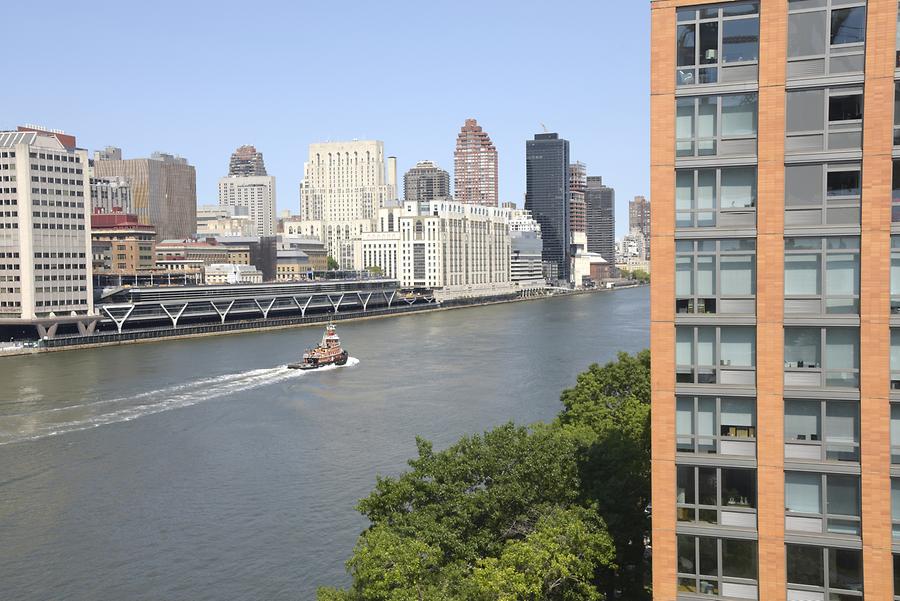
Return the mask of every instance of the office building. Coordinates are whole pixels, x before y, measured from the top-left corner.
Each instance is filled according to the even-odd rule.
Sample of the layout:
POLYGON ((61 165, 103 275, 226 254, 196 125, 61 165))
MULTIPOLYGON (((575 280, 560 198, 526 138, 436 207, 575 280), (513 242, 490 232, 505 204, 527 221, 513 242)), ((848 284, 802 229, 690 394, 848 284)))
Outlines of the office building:
POLYGON ((344 269, 352 269, 354 256, 353 241, 365 232, 372 231, 375 215, 380 208, 396 199, 396 158, 388 157, 385 161, 383 141, 353 141, 347 142, 310 143, 308 160, 304 163, 304 177, 300 189, 300 223, 295 225, 297 232, 319 236, 325 244, 327 251, 344 269))
POLYGON ((569 189, 569 143, 554 133, 541 133, 535 135, 533 140, 526 141, 526 186, 525 209, 530 211, 534 219, 540 224, 543 243, 543 257, 545 262, 555 266, 550 275, 563 282, 568 282, 570 271, 571 243, 569 189))
POLYGON ((221 178, 218 183, 218 193, 219 205, 225 207, 245 207, 249 215, 251 226, 251 236, 273 236, 276 232, 276 219, 275 215, 276 199, 276 185, 274 176, 266 175, 256 175, 254 176, 229 176, 221 178))
POLYGON ((455 198, 457 202, 476 204, 496 207, 498 203, 498 158, 497 151, 489 136, 474 119, 466 119, 458 135, 454 155, 454 180, 455 198))
POLYGON ((586 219, 587 251, 598 253, 612 263, 615 257, 615 192, 613 188, 603 185, 601 176, 588 176, 586 184, 585 196, 586 204, 586 219))
POLYGON ((257 151, 255 147, 251 145, 242 145, 230 156, 228 176, 243 177, 267 176, 262 153, 257 151))
POLYGON ((120 148, 109 147, 95 154, 94 178, 121 177, 130 181, 132 205, 130 211, 137 215, 141 224, 152 225, 156 228, 157 240, 187 238, 192 234, 196 224, 196 170, 183 158, 159 152, 152 153, 151 158, 123 159, 120 148))
POLYGON ((95 212, 91 216, 92 265, 94 274, 102 273, 131 274, 153 270, 155 266, 155 230, 153 226, 141 224, 136 215, 118 212, 107 213, 95 212))
POLYGON ((263 282, 263 274, 252 265, 248 265, 224 263, 225 264, 214 264, 208 265, 205 269, 205 284, 210 285, 237 284, 258 284, 263 282))
POLYGON ((651 119, 652 276, 651 301, 652 401, 651 432, 653 591, 655 599, 889 600, 898 598, 900 531, 900 320, 900 268, 900 164, 895 125, 898 3, 894 0, 733 1, 709 4, 678 0, 652 2, 651 119))
POLYGON ((570 232, 586 232, 586 209, 585 192, 587 184, 587 177, 586 164, 579 162, 569 165, 569 176, 570 232))
POLYGON ((249 207, 240 205, 231 206, 213 205, 202 205, 197 208, 196 227, 197 238, 224 236, 222 237, 235 236, 248 237, 252 235, 255 228, 250 216, 249 207))
POLYGON ((126 178, 117 176, 107 177, 92 177, 88 178, 90 182, 91 202, 92 212, 96 213, 99 210, 107 213, 118 212, 130 214, 132 210, 131 184, 126 178))
POLYGON ((61 132, 28 126, 15 131, 0 132, 0 283, 0 317, 30 320, 44 317, 93 314, 93 296, 91 272, 90 195, 86 152, 75 147, 75 138, 61 132))
POLYGON ((450 180, 449 173, 441 168, 431 161, 420 161, 404 175, 404 199, 408 201, 427 202, 437 199, 446 199, 450 197, 450 180))
POLYGON ((647 245, 645 258, 649 258, 649 247, 651 223, 651 217, 650 202, 643 196, 635 196, 633 200, 629 202, 629 230, 632 231, 636 229, 641 232, 647 245))

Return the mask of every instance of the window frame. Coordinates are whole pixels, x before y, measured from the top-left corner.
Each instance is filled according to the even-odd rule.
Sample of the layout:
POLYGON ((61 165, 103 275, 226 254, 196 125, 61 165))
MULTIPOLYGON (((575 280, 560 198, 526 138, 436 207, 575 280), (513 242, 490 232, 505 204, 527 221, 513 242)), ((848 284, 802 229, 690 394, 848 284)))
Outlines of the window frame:
POLYGON ((810 77, 820 77, 864 73, 865 50, 866 46, 867 31, 863 31, 863 41, 843 44, 831 44, 833 11, 855 8, 863 8, 868 16, 867 2, 862 0, 837 4, 832 0, 823 0, 823 5, 809 8, 792 8, 789 1, 788 8, 787 35, 787 80, 803 79, 810 77), (824 12, 824 32, 825 38, 823 42, 824 52, 813 54, 791 56, 790 50, 792 22, 791 15, 811 13, 824 12), (832 69, 832 60, 838 58, 862 56, 863 65, 860 70, 841 71, 832 69), (792 66, 813 62, 820 60, 823 64, 822 72, 810 75, 792 74, 792 66))
POLYGON ((821 472, 812 472, 789 469, 785 469, 785 532, 813 534, 831 537, 861 537, 862 511, 861 490, 861 477, 857 474, 852 474, 821 472), (788 474, 799 474, 819 476, 818 491, 819 513, 789 510, 788 505, 788 474), (860 515, 833 514, 828 511, 828 502, 829 478, 856 478, 857 508, 860 515), (789 528, 788 521, 790 517, 816 519, 820 520, 821 528, 819 532, 808 530, 797 530, 789 528), (830 520, 840 522, 856 524, 856 532, 838 531, 830 531, 830 520))
POLYGON ((757 540, 729 537, 722 537, 704 536, 689 534, 676 534, 676 586, 677 594, 684 593, 698 595, 711 596, 710 593, 700 592, 702 582, 714 582, 716 589, 715 596, 722 596, 722 585, 728 583, 751 586, 758 588, 759 576, 759 552, 757 540), (756 578, 752 579, 725 575, 723 543, 728 540, 755 545, 756 549, 754 555, 756 562, 755 570, 756 578), (701 539, 715 541, 716 551, 716 575, 702 574, 700 569, 701 539), (684 540, 692 540, 694 573, 680 570, 682 566, 680 544, 684 540), (682 583, 694 579, 694 590, 682 590, 682 583))
POLYGON ((785 383, 785 387, 809 387, 786 382, 789 373, 816 373, 820 374, 819 383, 813 387, 820 388, 859 389, 860 355, 860 345, 859 328, 854 326, 785 326, 784 347, 787 356, 787 330, 820 330, 819 355, 820 365, 812 367, 788 365, 793 362, 784 361, 785 383), (856 332, 856 367, 851 369, 831 368, 827 366, 827 334, 829 330, 852 330, 856 332), (846 380, 851 385, 829 384, 829 374, 852 374, 852 378, 846 380))
POLYGON ((735 156, 756 156, 759 127, 758 117, 759 111, 759 96, 757 92, 743 92, 739 93, 717 94, 679 97, 675 98, 676 106, 676 126, 675 149, 676 159, 684 159, 735 156), (723 114, 723 99, 733 97, 754 97, 756 108, 753 115, 754 129, 753 134, 726 135, 722 134, 723 114), (698 133, 700 120, 700 111, 701 101, 715 99, 715 131, 713 136, 700 137, 698 133), (679 138, 677 128, 679 105, 692 104, 691 123, 691 136, 687 138, 679 138), (746 142, 753 141, 753 152, 745 152, 723 153, 721 149, 723 142, 746 142), (713 151, 709 153, 700 152, 700 144, 712 142, 713 151), (685 144, 690 144, 690 152, 682 152, 678 147, 685 144))
POLYGON ((722 512, 728 512, 749 515, 753 515, 753 524, 744 526, 733 524, 727 524, 728 527, 755 531, 757 527, 758 495, 757 469, 747 467, 713 466, 679 464, 676 467, 676 518, 679 523, 688 524, 696 524, 723 525, 722 512), (725 487, 725 473, 728 469, 752 473, 753 479, 753 490, 752 497, 745 505, 738 504, 730 505, 724 502, 726 494, 725 487), (716 503, 712 505, 700 503, 700 491, 701 487, 700 474, 706 471, 713 471, 715 475, 716 503), (680 472, 685 473, 691 471, 691 483, 694 502, 678 501, 680 472), (707 516, 711 512, 715 514, 714 521, 701 519, 705 512, 707 516), (682 519, 683 515, 688 517, 689 513, 693 514, 691 519, 682 519))
MULTIPOLYGON (((818 461, 824 463, 834 463, 841 464, 854 463, 858 464, 860 460, 860 406, 859 401, 830 399, 810 399, 784 398, 784 427, 785 461, 818 461), (816 439, 808 438, 790 438, 787 428, 788 403, 818 403, 818 430, 816 439), (827 426, 828 420, 828 407, 833 404, 841 404, 852 405, 856 410, 854 439, 852 443, 842 442, 831 442, 827 426), (819 451, 819 457, 815 459, 800 457, 788 456, 788 449, 789 445, 817 447, 819 451), (845 460, 829 457, 829 446, 840 448, 850 448, 854 458, 845 460)), ((838 453, 847 451, 837 450, 838 453)))
POLYGON ((756 226, 756 210, 758 198, 758 171, 756 165, 738 165, 734 166, 699 168, 684 168, 676 170, 676 191, 675 214, 676 230, 685 230, 696 229, 705 230, 718 227, 745 227, 752 228, 756 226), (723 172, 748 169, 753 171, 753 192, 750 207, 728 207, 722 206, 723 196, 723 172), (715 180, 713 206, 708 209, 699 207, 701 172, 715 172, 715 180), (679 176, 691 174, 691 209, 680 209, 677 194, 679 176), (712 218, 712 222, 707 225, 701 223, 701 216, 709 214, 712 218), (689 223, 685 224, 682 220, 684 215, 689 216, 689 223), (722 223, 729 221, 733 223, 722 223))
MULTIPOLYGON (((843 86, 829 86, 813 88, 789 89, 785 95, 786 118, 785 125, 785 156, 822 152, 849 151, 861 151, 865 113, 864 90, 860 85, 845 85, 843 86), (822 128, 790 130, 787 121, 788 116, 791 112, 791 99, 802 93, 820 90, 823 92, 823 119, 822 128), (839 120, 831 121, 830 116, 830 101, 832 97, 859 96, 862 104, 862 115, 860 119, 839 120), (858 134, 859 143, 847 146, 832 146, 831 137, 842 134, 858 134), (795 143, 792 149, 792 140, 800 140, 806 138, 812 139, 817 136, 821 136, 821 143, 816 147, 795 143)), ((808 110, 810 102, 802 102, 803 110, 808 110)))
POLYGON ((721 384, 721 374, 722 368, 732 371, 748 372, 753 374, 755 383, 756 363, 756 341, 754 336, 753 340, 752 365, 747 366, 724 364, 721 357, 722 335, 722 329, 738 329, 755 331, 755 326, 707 325, 700 326, 694 325, 676 325, 676 346, 678 342, 678 330, 692 330, 691 357, 692 364, 688 365, 677 364, 677 351, 676 355, 676 383, 685 384, 721 384), (713 365, 707 365, 698 363, 699 338, 701 329, 714 331, 713 354, 713 365), (687 381, 682 376, 690 372, 691 380, 687 381), (712 375, 711 381, 702 381, 709 380, 708 375, 712 375))
POLYGON ((676 289, 675 310, 678 315, 706 314, 722 314, 720 300, 753 301, 753 311, 749 314, 755 314, 756 286, 756 240, 751 238, 725 238, 721 239, 685 239, 676 241, 675 265, 676 271, 676 289), (722 293, 722 267, 723 259, 728 257, 752 258, 752 265, 750 273, 751 293, 746 295, 727 295, 722 293), (698 294, 698 282, 700 271, 701 258, 711 258, 713 267, 714 289, 712 295, 698 294), (689 259, 691 277, 690 294, 677 294, 679 265, 684 263, 683 259, 689 259), (722 243, 734 240, 741 242, 752 242, 754 249, 722 250, 722 243), (706 243, 713 243, 716 247, 712 250, 700 249, 706 243), (683 250, 686 244, 691 244, 691 251, 683 250))
POLYGON ((818 227, 824 225, 859 225, 861 219, 862 183, 862 166, 860 161, 828 161, 819 163, 790 163, 785 165, 785 227, 818 227), (822 195, 818 203, 802 204, 788 204, 788 170, 801 167, 818 167, 821 172, 822 195), (828 177, 830 173, 844 173, 856 171, 859 175, 860 183, 860 192, 856 195, 830 197, 828 193, 828 177), (856 209, 856 219, 848 222, 829 221, 829 212, 833 209, 856 209), (810 213, 818 210, 819 218, 817 222, 803 223, 794 216, 803 213, 810 213), (796 223, 791 223, 791 216, 795 219, 796 223))
POLYGON ((756 399, 751 397, 716 396, 695 395, 677 395, 675 404, 676 416, 676 453, 683 453, 687 456, 710 454, 740 457, 756 457, 757 435, 757 414, 756 399), (723 401, 729 400, 747 401, 752 407, 751 418, 752 424, 748 426, 723 424, 723 401), (700 405, 702 401, 714 401, 713 420, 713 435, 709 436, 699 434, 700 405), (683 405, 691 404, 691 432, 686 434, 678 432, 678 420, 679 404, 683 405), (723 444, 729 442, 745 443, 750 442, 753 446, 753 452, 744 454, 723 453, 723 444))
POLYGON ((830 553, 838 551, 856 552, 859 556, 859 564, 863 570, 863 561, 861 549, 852 549, 836 547, 793 543, 786 543, 785 554, 786 565, 789 560, 789 547, 806 547, 820 550, 822 554, 822 585, 814 585, 795 583, 790 582, 790 571, 786 568, 786 581, 788 590, 818 592, 823 594, 823 599, 830 599, 832 593, 854 597, 859 597, 862 601, 864 593, 863 586, 858 590, 838 588, 830 585, 831 576, 830 571, 830 553))
POLYGON ((785 291, 784 300, 784 311, 786 316, 791 315, 859 315, 860 299, 861 242, 859 236, 785 236, 784 243, 784 271, 786 279, 788 271, 788 257, 809 256, 815 255, 818 259, 819 268, 817 285, 820 290, 819 294, 793 294, 789 295, 785 291), (828 270, 828 258, 835 255, 856 255, 855 294, 845 295, 838 294, 832 295, 827 294, 829 273, 834 274, 834 270, 828 270), (819 301, 819 307, 818 312, 813 312, 789 310, 791 301, 819 301), (851 312, 828 311, 828 301, 852 301, 853 305, 851 312), (789 242, 798 239, 806 241, 819 240, 819 249, 803 248, 788 248, 789 242), (834 240, 855 241, 855 247, 841 248, 829 248, 829 242, 834 240))
POLYGON ((727 6, 693 7, 678 9, 676 20, 676 87, 680 88, 723 83, 754 82, 758 80, 759 46, 759 1, 748 1, 727 6), (757 39, 756 44, 757 59, 726 62, 723 59, 724 45, 724 24, 728 22, 756 20, 757 39), (700 29, 702 24, 717 23, 716 60, 708 64, 701 61, 700 29), (680 50, 679 44, 681 27, 693 27, 693 50, 694 58, 692 64, 678 65, 680 50), (742 4, 755 5, 755 12, 737 15, 725 15, 724 10, 742 4), (755 66, 752 76, 731 78, 721 76, 723 71, 739 72, 741 67, 755 66), (714 71, 715 77, 710 81, 700 81, 702 71, 714 71), (702 17, 699 8, 706 10, 716 9, 717 13, 715 17, 702 17), (693 17, 687 16, 693 11, 693 17))

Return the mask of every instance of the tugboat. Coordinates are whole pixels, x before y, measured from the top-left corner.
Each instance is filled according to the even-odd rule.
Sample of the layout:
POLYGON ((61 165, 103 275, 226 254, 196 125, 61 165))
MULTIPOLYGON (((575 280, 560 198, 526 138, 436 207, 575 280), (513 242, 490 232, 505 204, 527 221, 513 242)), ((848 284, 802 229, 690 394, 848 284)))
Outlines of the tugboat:
POLYGON ((326 327, 325 332, 320 342, 315 348, 307 350, 303 355, 301 362, 289 364, 288 368, 292 369, 309 370, 315 369, 333 364, 340 366, 347 363, 349 356, 346 350, 341 349, 340 339, 336 333, 336 328, 333 323, 329 323, 326 327))

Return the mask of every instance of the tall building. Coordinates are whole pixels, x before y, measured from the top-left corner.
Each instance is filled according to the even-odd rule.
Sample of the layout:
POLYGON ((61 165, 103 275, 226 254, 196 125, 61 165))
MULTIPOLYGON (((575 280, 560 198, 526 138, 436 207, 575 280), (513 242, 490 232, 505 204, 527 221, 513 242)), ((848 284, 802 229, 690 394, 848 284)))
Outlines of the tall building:
POLYGON ((900 590, 900 479, 900 324, 895 316, 900 304, 900 158, 893 100, 900 100, 896 79, 898 3, 894 0, 724 2, 700 5, 684 0, 652 2, 651 119, 652 272, 651 309, 653 594, 656 599, 891 600, 900 590))
POLYGON ((650 250, 649 245, 650 239, 651 219, 650 202, 643 196, 635 196, 633 200, 629 202, 629 231, 637 229, 641 232, 646 242, 645 252, 646 256, 644 258, 649 259, 650 255, 650 250))
POLYGON ((258 236, 275 236, 276 224, 275 210, 276 206, 276 184, 274 176, 266 175, 259 176, 229 176, 221 178, 218 183, 218 191, 219 205, 223 207, 243 207, 247 209, 251 224, 251 235, 258 236))
POLYGON ((155 232, 153 226, 140 224, 136 215, 117 212, 95 212, 91 216, 92 264, 94 273, 133 273, 150 271, 155 268, 155 232))
POLYGON ((200 205, 197 209, 196 230, 197 237, 220 236, 234 236, 247 237, 252 236, 255 229, 255 223, 251 220, 249 208, 245 206, 200 205))
POLYGON ((122 159, 121 149, 109 147, 95 154, 94 165, 94 177, 103 178, 116 176, 126 178, 131 184, 132 212, 138 216, 140 223, 155 226, 158 240, 187 238, 192 234, 195 226, 197 201, 195 168, 183 158, 155 151, 150 158, 122 159))
POLYGON ((569 176, 570 232, 586 232, 586 208, 585 193, 587 185, 587 174, 586 165, 581 162, 575 162, 569 166, 569 176))
POLYGON ((569 189, 569 143, 554 133, 541 133, 535 135, 533 140, 526 140, 526 185, 525 208, 541 226, 544 261, 555 266, 554 272, 559 280, 567 282, 569 278, 571 253, 570 249, 571 233, 569 226, 570 220, 569 189))
POLYGON ((477 123, 476 119, 466 119, 457 138, 454 156, 454 176, 455 200, 459 202, 494 206, 498 206, 498 158, 497 151, 488 134, 477 123))
POLYGON ((91 202, 92 212, 99 211, 110 213, 115 211, 127 214, 132 212, 131 183, 124 177, 112 176, 114 177, 90 177, 91 202))
POLYGON ((603 185, 601 176, 588 176, 585 193, 586 213, 587 252, 598 253, 611 264, 615 261, 615 189, 603 185))
POLYGON ((450 182, 449 173, 430 161, 420 161, 404 175, 404 199, 408 201, 427 202, 437 199, 446 199, 450 197, 450 182))
POLYGON ((345 269, 352 269, 354 258, 353 240, 363 233, 373 231, 373 224, 377 210, 396 199, 396 158, 388 157, 387 172, 382 141, 354 141, 347 142, 310 143, 308 159, 304 165, 304 177, 300 187, 300 222, 296 232, 319 236, 324 243, 329 254, 345 269))
POLYGON ((0 316, 6 318, 31 319, 56 316, 93 314, 93 296, 91 272, 90 193, 86 151, 75 148, 75 138, 57 131, 28 127, 15 131, 0 132, 0 270, 0 316))
POLYGON ((267 176, 262 153, 257 151, 255 147, 251 145, 242 145, 232 154, 229 163, 229 168, 228 175, 241 177, 256 176, 267 176))

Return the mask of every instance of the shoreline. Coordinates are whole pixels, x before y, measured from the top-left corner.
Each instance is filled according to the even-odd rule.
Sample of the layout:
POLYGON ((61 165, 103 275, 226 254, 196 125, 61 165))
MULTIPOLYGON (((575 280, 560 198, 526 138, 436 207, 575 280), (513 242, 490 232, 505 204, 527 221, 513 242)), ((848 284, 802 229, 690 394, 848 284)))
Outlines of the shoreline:
MULTIPOLYGON (((276 324, 268 325, 262 324, 245 328, 196 333, 175 334, 162 336, 150 336, 143 338, 74 344, 56 347, 24 348, 11 351, 0 351, 0 359, 7 357, 18 357, 31 355, 124 345, 150 343, 161 343, 166 341, 261 332, 318 326, 330 320, 334 316, 324 316, 305 323, 276 324)), ((428 306, 421 309, 412 309, 394 312, 366 315, 349 314, 352 316, 338 319, 351 322, 409 316, 434 312, 549 299, 638 288, 649 284, 634 284, 612 288, 598 288, 572 291, 560 294, 554 294, 479 301, 476 297, 470 302, 458 302, 447 305, 428 306)))

